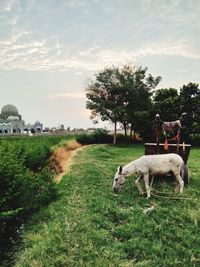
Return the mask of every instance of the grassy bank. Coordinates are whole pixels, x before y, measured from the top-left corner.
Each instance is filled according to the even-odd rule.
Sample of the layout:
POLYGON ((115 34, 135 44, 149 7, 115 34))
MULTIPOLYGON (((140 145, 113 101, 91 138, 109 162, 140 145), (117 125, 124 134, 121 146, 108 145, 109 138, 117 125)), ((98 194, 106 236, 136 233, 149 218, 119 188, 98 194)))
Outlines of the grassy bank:
MULTIPOLYGON (((59 198, 34 216, 32 220, 25 227, 23 235, 23 244, 14 265, 18 267, 33 266, 41 267, 82 266, 146 266, 150 267, 167 266, 200 266, 200 209, 199 194, 200 182, 199 149, 192 149, 188 163, 192 176, 189 186, 185 187, 183 196, 191 198, 191 200, 147 199, 140 196, 133 184, 133 177, 130 177, 118 195, 113 194, 112 189, 113 176, 119 164, 125 164, 143 154, 143 146, 122 146, 96 145, 80 151, 74 160, 74 165, 69 174, 65 176, 58 186, 59 198), (159 206, 149 214, 144 214, 143 210, 152 200, 159 206)), ((160 191, 174 192, 174 181, 163 181, 154 182, 154 187, 160 191)))
POLYGON ((19 137, 1 137, 0 140, 0 266, 2 266, 2 262, 8 266, 13 249, 17 246, 18 237, 24 222, 43 206, 48 205, 52 200, 56 198, 56 192, 54 179, 49 165, 49 158, 52 152, 52 147, 55 147, 61 140, 65 141, 70 137, 50 136, 19 137))

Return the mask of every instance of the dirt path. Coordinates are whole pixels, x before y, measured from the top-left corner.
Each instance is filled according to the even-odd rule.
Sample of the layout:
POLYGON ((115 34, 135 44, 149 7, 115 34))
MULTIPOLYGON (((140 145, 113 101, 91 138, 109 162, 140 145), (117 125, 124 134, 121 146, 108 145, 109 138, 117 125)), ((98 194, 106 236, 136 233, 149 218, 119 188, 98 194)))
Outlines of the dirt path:
POLYGON ((59 147, 56 149, 54 151, 51 157, 51 162, 50 164, 52 173, 57 173, 57 175, 55 177, 55 181, 59 183, 63 176, 64 175, 70 170, 71 163, 72 165, 73 158, 76 154, 76 153, 81 150, 86 146, 83 146, 74 140, 71 141, 67 141, 65 146, 59 147))

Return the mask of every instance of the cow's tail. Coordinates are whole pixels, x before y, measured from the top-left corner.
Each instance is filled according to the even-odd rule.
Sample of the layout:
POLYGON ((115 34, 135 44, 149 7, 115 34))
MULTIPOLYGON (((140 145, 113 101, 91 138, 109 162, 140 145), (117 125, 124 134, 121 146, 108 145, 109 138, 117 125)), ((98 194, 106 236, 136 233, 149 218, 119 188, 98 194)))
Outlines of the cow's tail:
POLYGON ((185 185, 188 184, 189 180, 188 170, 187 166, 183 163, 181 170, 181 176, 183 180, 185 185))
POLYGON ((184 180, 184 164, 183 162, 181 169, 180 174, 183 180, 184 180))

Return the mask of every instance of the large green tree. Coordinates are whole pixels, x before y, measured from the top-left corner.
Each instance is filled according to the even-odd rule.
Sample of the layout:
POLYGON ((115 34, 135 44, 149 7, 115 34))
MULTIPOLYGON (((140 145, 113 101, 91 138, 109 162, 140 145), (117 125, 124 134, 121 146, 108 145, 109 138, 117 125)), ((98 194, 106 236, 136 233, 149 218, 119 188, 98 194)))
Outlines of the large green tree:
POLYGON ((91 110, 91 114, 90 118, 92 119, 94 123, 98 122, 98 117, 103 121, 107 120, 115 124, 115 130, 114 139, 113 143, 116 143, 116 132, 117 122, 121 122, 125 125, 127 122, 127 116, 125 107, 127 103, 123 100, 126 93, 122 87, 119 80, 120 72, 118 68, 114 66, 110 68, 106 68, 100 72, 95 75, 95 80, 91 80, 89 84, 86 89, 86 96, 88 100, 86 102, 86 107, 91 110))
POLYGON ((129 118, 129 122, 131 126, 131 136, 133 131, 139 133, 142 138, 145 139, 149 136, 150 122, 151 113, 152 107, 151 95, 152 95, 151 91, 156 88, 161 79, 160 75, 154 78, 151 74, 147 75, 147 68, 138 67, 138 68, 130 69, 130 73, 128 83, 128 96, 129 101, 127 107, 127 111, 129 118))
POLYGON ((167 89, 167 88, 157 90, 154 94, 153 100, 154 108, 154 114, 159 113, 163 121, 170 121, 178 119, 182 113, 186 113, 186 115, 182 124, 183 127, 182 132, 183 137, 185 141, 189 141, 189 134, 200 133, 200 92, 199 85, 194 83, 188 83, 188 85, 183 85, 179 93, 177 89, 171 88, 167 89))
POLYGON ((161 78, 159 76, 155 78, 151 75, 147 75, 147 68, 138 67, 129 65, 125 65, 125 66, 121 68, 115 67, 106 68, 95 75, 95 79, 90 81, 90 82, 86 89, 86 96, 87 98, 86 107, 91 110, 91 117, 95 122, 98 117, 102 120, 108 120, 114 123, 115 126, 114 143, 116 142, 116 126, 118 121, 123 125, 125 132, 125 137, 127 137, 127 128, 128 124, 132 124, 132 129, 136 127, 137 122, 136 118, 138 118, 140 111, 142 116, 144 112, 148 112, 151 103, 150 98, 151 94, 150 91, 156 87, 159 82, 161 78))
POLYGON ((187 136, 189 136, 189 134, 199 133, 200 131, 200 92, 199 85, 191 82, 186 85, 182 85, 184 86, 180 89, 180 94, 181 108, 182 112, 186 112, 187 114, 185 121, 185 125, 187 130, 187 136))
POLYGON ((159 113, 163 121, 170 121, 177 120, 181 115, 181 108, 180 97, 178 93, 177 89, 173 88, 164 88, 162 89, 156 90, 153 97, 154 109, 154 114, 159 113))

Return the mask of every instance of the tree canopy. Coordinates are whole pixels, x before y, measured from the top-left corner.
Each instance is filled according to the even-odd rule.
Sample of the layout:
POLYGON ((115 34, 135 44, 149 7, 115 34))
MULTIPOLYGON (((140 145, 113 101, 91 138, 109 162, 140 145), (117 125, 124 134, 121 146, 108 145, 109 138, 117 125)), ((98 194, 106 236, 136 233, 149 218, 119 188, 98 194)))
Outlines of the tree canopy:
POLYGON ((185 124, 188 132, 188 136, 190 134, 200 133, 200 92, 199 85, 195 83, 188 83, 188 85, 183 85, 183 86, 180 90, 180 99, 181 111, 187 113, 187 118, 186 116, 185 124))
POLYGON ((152 92, 160 82, 161 78, 160 76, 154 77, 150 74, 146 74, 149 69, 130 65, 125 65, 121 68, 113 66, 104 69, 96 74, 93 80, 90 81, 86 88, 86 95, 87 99, 86 103, 86 107, 91 110, 91 118, 95 124, 99 118, 103 121, 109 121, 115 124, 114 144, 116 141, 116 126, 118 122, 123 126, 125 133, 125 137, 127 137, 127 126, 131 129, 130 133, 132 134, 132 131, 139 133, 144 140, 152 140, 153 136, 153 121, 155 117, 155 114, 159 113, 163 121, 170 121, 177 120, 183 112, 187 113, 184 123, 186 131, 187 138, 189 138, 189 134, 200 133, 200 92, 199 85, 191 82, 181 87, 180 91, 174 88, 163 88, 152 92))
POLYGON ((103 121, 107 120, 110 121, 116 125, 117 121, 123 125, 125 132, 125 138, 127 135, 127 128, 128 124, 132 125, 132 129, 136 128, 141 129, 137 126, 137 122, 145 115, 144 111, 148 115, 151 104, 151 90, 155 88, 161 80, 160 75, 154 78, 151 74, 147 75, 147 68, 138 67, 130 65, 125 65, 121 68, 115 67, 106 68, 95 75, 95 79, 90 81, 86 89, 86 95, 87 99, 86 103, 86 107, 91 110, 91 118, 95 123, 99 117, 103 121))
POLYGON ((199 85, 191 82, 186 85, 183 85, 180 89, 179 93, 177 89, 171 88, 160 89, 156 91, 153 98, 154 108, 154 114, 159 113, 163 121, 177 120, 180 117, 182 113, 187 113, 183 123, 184 131, 185 138, 188 142, 190 134, 200 133, 200 92, 199 85))
POLYGON ((154 94, 153 101, 155 113, 159 113, 163 121, 172 121, 177 119, 177 116, 180 116, 181 111, 180 106, 180 97, 178 94, 178 93, 177 89, 173 88, 168 88, 170 89, 165 88, 157 90, 156 90, 154 94))

